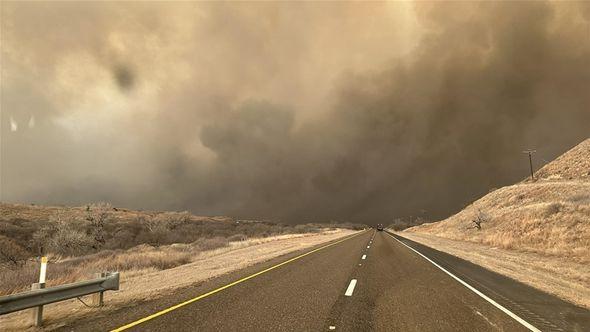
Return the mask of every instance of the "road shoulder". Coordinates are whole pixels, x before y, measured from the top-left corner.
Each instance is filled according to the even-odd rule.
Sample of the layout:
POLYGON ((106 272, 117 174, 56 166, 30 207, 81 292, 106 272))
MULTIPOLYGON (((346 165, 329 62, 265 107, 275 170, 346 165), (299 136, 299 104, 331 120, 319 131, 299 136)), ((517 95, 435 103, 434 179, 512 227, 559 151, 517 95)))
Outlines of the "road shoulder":
POLYGON ((490 270, 506 276, 580 306, 590 309, 590 265, 581 264, 556 257, 548 257, 544 255, 528 252, 513 251, 491 247, 481 244, 470 242, 447 239, 431 235, 412 232, 401 232, 397 234, 413 241, 466 260, 490 270))

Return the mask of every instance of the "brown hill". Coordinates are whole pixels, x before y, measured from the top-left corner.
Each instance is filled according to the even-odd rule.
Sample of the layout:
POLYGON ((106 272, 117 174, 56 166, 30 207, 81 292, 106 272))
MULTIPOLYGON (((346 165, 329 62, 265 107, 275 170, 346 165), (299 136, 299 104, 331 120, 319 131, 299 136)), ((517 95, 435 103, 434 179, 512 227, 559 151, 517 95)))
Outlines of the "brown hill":
POLYGON ((535 178, 541 181, 562 180, 590 181, 590 139, 587 139, 552 162, 547 164, 535 173, 535 178))
POLYGON ((480 243, 495 247, 525 251, 568 258, 578 262, 590 263, 590 138, 538 170, 535 175, 536 181, 526 181, 498 189, 469 205, 464 210, 445 220, 410 228, 407 232, 425 233, 451 239, 480 243), (481 229, 476 228, 477 219, 482 220, 481 229))

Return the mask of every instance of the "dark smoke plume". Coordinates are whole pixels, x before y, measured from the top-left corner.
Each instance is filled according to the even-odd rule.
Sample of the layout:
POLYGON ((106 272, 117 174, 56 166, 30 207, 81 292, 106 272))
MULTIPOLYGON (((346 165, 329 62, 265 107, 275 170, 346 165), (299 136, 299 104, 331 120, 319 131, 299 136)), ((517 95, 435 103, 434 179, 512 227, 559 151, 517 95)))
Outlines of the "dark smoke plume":
POLYGON ((445 217, 491 189, 526 178, 528 165, 522 149, 537 148, 537 167, 590 136, 590 6, 586 3, 523 2, 449 3, 419 3, 410 6, 406 3, 242 4, 93 4, 3 4, 3 47, 1 199, 49 204, 78 204, 105 199, 117 205, 148 209, 188 209, 196 213, 271 218, 292 222, 343 220, 378 223, 400 216, 445 217), (67 19, 75 30, 50 23, 67 19), (29 41, 42 30, 47 36, 40 42, 29 41), (11 121, 18 124, 18 130, 11 130, 11 121), (34 115, 34 127, 26 125, 34 115))

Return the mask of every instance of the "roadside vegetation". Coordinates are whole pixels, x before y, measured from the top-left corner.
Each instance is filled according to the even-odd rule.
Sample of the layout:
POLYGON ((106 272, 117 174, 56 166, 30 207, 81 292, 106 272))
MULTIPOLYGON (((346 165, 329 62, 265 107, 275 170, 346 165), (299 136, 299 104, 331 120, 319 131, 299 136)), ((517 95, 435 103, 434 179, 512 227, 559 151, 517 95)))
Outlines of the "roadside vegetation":
POLYGON ((57 207, 45 207, 26 205, 0 204, 0 291, 0 295, 26 290, 38 277, 38 256, 49 256, 48 285, 60 284, 89 278, 94 272, 114 271, 163 270, 186 264, 205 252, 232 248, 256 243, 257 239, 296 234, 316 233, 337 228, 362 229, 364 225, 342 224, 319 224, 287 225, 264 221, 238 220, 226 217, 205 217, 195 216, 187 212, 142 212, 116 208, 104 202, 75 208, 57 207))
POLYGON ((428 220, 424 218, 420 217, 405 217, 403 218, 395 218, 391 224, 389 224, 387 228, 391 229, 395 231, 401 231, 406 229, 412 227, 426 223, 428 223, 428 220))

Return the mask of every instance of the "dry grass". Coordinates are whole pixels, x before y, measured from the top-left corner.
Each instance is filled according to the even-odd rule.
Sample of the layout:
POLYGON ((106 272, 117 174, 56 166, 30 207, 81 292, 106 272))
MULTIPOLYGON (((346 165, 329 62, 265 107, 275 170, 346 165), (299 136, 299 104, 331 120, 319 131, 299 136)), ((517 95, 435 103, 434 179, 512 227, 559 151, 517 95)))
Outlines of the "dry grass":
POLYGON ((590 182, 540 182, 522 184, 501 188, 475 202, 459 213, 441 222, 426 224, 408 229, 408 232, 426 233, 450 239, 467 241, 484 244, 492 247, 538 253, 572 260, 581 263, 590 263, 590 199, 587 198, 590 192, 590 182), (482 223, 482 230, 473 229, 472 220, 481 209, 489 215, 489 221, 482 223))
POLYGON ((590 139, 587 139, 558 158, 554 161, 546 165, 535 173, 535 177, 540 180, 574 180, 574 179, 586 181, 590 181, 590 139))

